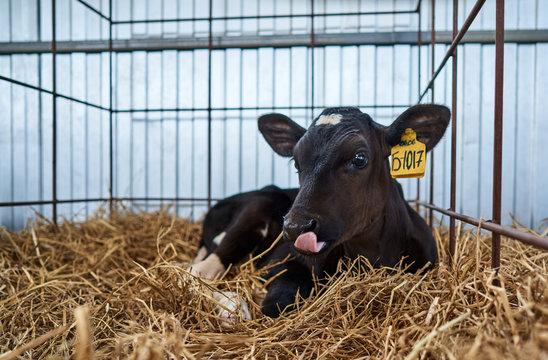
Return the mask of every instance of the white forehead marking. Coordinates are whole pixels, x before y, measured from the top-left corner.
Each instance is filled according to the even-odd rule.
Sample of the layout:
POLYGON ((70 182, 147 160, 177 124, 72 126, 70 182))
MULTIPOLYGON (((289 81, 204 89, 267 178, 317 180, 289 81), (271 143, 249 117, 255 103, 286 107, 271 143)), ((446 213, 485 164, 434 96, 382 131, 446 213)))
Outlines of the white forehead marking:
POLYGON ((213 240, 214 243, 219 246, 223 240, 226 235, 226 232, 221 232, 223 233, 218 234, 213 240))
POLYGON ((330 115, 323 115, 319 117, 315 124, 316 126, 323 125, 334 125, 338 124, 341 120, 343 115, 339 114, 332 114, 330 115))

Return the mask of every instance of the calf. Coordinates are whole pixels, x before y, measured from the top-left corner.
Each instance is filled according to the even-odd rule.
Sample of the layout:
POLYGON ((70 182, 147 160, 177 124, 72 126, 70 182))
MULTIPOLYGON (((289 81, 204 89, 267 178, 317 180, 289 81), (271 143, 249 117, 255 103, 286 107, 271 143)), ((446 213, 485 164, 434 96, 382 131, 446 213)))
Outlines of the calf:
POLYGON ((353 259, 362 254, 375 266, 394 266, 403 256, 410 272, 435 263, 437 256, 436 246, 430 230, 424 221, 405 201, 401 187, 390 175, 388 158, 392 146, 398 144, 406 128, 412 128, 428 151, 434 147, 442 137, 449 122, 450 112, 446 107, 437 105, 417 105, 406 110, 388 127, 382 126, 356 108, 346 107, 325 109, 307 131, 283 114, 268 114, 259 118, 259 129, 273 150, 284 157, 293 157, 299 178, 300 188, 284 190, 271 186, 258 191, 236 195, 220 202, 208 213, 204 222, 202 243, 203 247, 192 270, 195 274, 211 278, 218 277, 230 263, 238 262, 251 252, 260 252, 268 248, 279 233, 283 230, 283 239, 261 260, 261 264, 278 262, 290 256, 289 260, 270 269, 267 278, 276 276, 267 287, 268 293, 262 304, 263 313, 272 317, 277 317, 284 308, 292 308, 297 294, 307 298, 313 286, 313 275, 333 274, 341 257, 353 259))

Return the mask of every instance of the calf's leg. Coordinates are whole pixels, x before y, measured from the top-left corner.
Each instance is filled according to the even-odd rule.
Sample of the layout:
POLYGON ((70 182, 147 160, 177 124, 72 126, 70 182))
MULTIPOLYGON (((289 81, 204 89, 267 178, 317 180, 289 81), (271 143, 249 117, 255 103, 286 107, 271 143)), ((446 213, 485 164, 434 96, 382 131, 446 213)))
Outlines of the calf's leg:
POLYGON ((273 268, 270 272, 271 276, 275 276, 279 274, 267 287, 267 294, 262 304, 262 309, 263 314, 274 318, 279 316, 282 311, 286 310, 290 311, 294 309, 296 300, 297 294, 304 298, 308 297, 313 287, 313 281, 311 273, 309 269, 295 260, 291 260, 273 268))
POLYGON ((269 214, 263 213, 269 209, 259 204, 253 204, 253 206, 249 206, 244 209, 238 214, 230 225, 222 232, 214 237, 209 245, 214 250, 204 259, 191 266, 191 273, 197 276, 208 279, 214 279, 219 277, 226 269, 231 264, 237 263, 243 259, 256 248, 267 243, 272 240, 273 234, 281 231, 281 224, 274 223, 269 214))

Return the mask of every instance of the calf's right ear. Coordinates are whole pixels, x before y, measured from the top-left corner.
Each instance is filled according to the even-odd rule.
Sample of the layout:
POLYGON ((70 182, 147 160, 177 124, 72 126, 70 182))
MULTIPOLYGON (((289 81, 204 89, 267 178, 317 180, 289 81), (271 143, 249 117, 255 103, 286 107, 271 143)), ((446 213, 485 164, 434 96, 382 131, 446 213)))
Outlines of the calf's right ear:
POLYGON ((306 131, 305 129, 283 114, 275 113, 262 115, 258 120, 258 124, 259 130, 262 134, 267 142, 275 152, 284 157, 291 157, 293 154, 293 148, 306 131))

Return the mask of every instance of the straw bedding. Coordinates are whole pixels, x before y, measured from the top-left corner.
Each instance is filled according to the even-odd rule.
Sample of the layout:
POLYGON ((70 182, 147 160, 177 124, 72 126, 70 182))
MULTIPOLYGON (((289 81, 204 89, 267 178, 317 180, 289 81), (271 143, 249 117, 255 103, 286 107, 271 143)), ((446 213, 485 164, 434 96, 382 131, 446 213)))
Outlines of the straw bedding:
POLYGON ((138 213, 121 208, 108 215, 104 211, 84 222, 65 221, 57 227, 42 219, 18 234, 0 230, 0 354, 0 358, 66 358, 197 359, 201 358, 282 359, 300 358, 351 359, 365 358, 380 359, 511 359, 520 358, 535 359, 548 357, 548 301, 547 268, 548 253, 504 239, 502 246, 502 267, 499 277, 502 287, 492 285, 494 274, 490 269, 490 236, 478 236, 477 230, 458 231, 457 263, 450 268, 445 250, 448 236, 445 229, 435 229, 434 233, 439 245, 440 259, 432 271, 421 274, 406 274, 399 269, 371 269, 364 260, 341 264, 341 274, 329 280, 327 286, 318 285, 314 295, 300 303, 298 310, 273 320, 262 316, 256 303, 264 292, 261 272, 253 267, 253 262, 231 269, 222 281, 209 285, 192 278, 183 268, 196 254, 200 231, 200 224, 172 217, 168 212, 138 213), (215 309, 215 300, 208 295, 210 286, 237 292, 247 300, 254 320, 237 322, 232 328, 221 328, 215 309))

